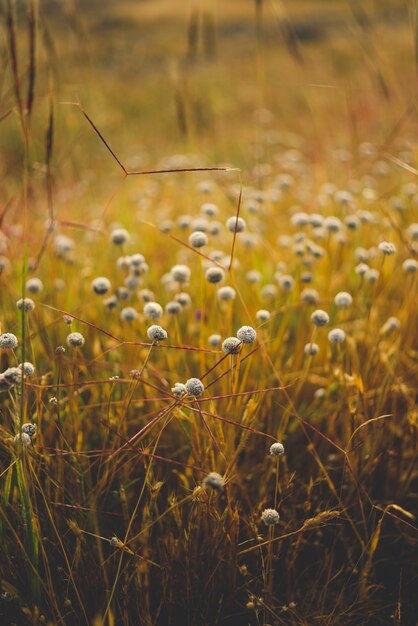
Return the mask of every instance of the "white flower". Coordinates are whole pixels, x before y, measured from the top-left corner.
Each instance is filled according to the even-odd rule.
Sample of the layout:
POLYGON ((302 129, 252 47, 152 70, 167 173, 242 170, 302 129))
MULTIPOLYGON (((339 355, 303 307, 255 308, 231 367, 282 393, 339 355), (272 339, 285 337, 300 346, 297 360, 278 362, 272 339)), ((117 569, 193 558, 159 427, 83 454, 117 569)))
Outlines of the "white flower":
POLYGON ((279 442, 275 442, 277 443, 273 443, 270 447, 270 455, 275 456, 281 456, 284 454, 285 450, 283 444, 279 442))
POLYGON ((347 308, 352 305, 353 300, 352 295, 347 292, 341 292, 337 293, 334 299, 336 306, 343 308, 347 308))
POLYGON ((21 298, 23 299, 19 299, 16 303, 16 306, 18 310, 22 310, 26 312, 30 312, 34 310, 35 309, 35 305, 34 301, 30 298, 21 298))
POLYGON ((237 354, 240 352, 241 348, 241 342, 238 338, 234 337, 229 337, 224 340, 222 344, 222 350, 227 354, 237 354))
POLYGON ((207 236, 204 232, 200 231, 195 231, 189 236, 188 240, 190 245, 195 248, 200 248, 205 246, 208 242, 208 238, 207 236))
POLYGON ((10 333, 5 333, 0 335, 0 349, 15 349, 18 345, 18 340, 16 336, 14 334, 10 333))
POLYGON ((305 345, 304 349, 304 353, 307 355, 311 356, 315 356, 317 355, 319 351, 319 347, 316 343, 310 342, 305 345))
POLYGON ((227 229, 231 232, 236 232, 238 233, 244 231, 245 227, 246 227, 246 223, 244 219, 240 217, 232 216, 226 221, 226 225, 227 229))
POLYGON ((167 339, 168 335, 166 331, 160 326, 157 325, 153 325, 148 328, 147 333, 148 336, 150 340, 155 341, 162 341, 167 339))
POLYGON ((160 304, 156 302, 149 302, 145 304, 143 311, 146 317, 150 319, 154 319, 156 320, 160 319, 163 314, 163 310, 160 304))
POLYGON ((216 283, 221 282, 224 278, 224 272, 222 268, 214 267, 210 267, 205 271, 205 276, 206 280, 210 283, 216 283))
POLYGON ((181 284, 188 283, 190 279, 191 273, 190 268, 186 265, 179 264, 172 267, 171 272, 172 279, 181 284))
POLYGON ((92 285, 92 290, 98 295, 105 295, 111 288, 111 284, 109 280, 105 277, 96 277, 92 282, 91 287, 92 285))
POLYGON ((278 512, 274 509, 265 509, 262 513, 261 518, 265 525, 270 526, 277 524, 280 520, 280 517, 278 512))
POLYGON ((198 396, 202 395, 204 390, 204 386, 200 379, 196 378, 191 378, 186 381, 185 386, 187 393, 193 396, 198 396))
POLYGON ((393 255, 396 251, 396 247, 393 243, 384 241, 378 245, 380 251, 385 255, 393 255))
POLYGON ((344 342, 346 337, 345 333, 342 329, 338 328, 333 328, 328 334, 328 339, 331 344, 340 344, 344 342))
POLYGON ((224 478, 220 474, 216 472, 210 472, 205 478, 202 483, 203 488, 210 488, 219 491, 223 489, 225 484, 224 478))
POLYGON ((244 344, 251 344, 255 342, 256 340, 257 335, 256 331, 253 327, 249 326, 242 326, 237 332, 237 338, 244 344))
POLYGON ((112 231, 110 235, 111 242, 115 245, 122 245, 128 242, 130 238, 130 236, 127 230, 122 228, 117 228, 113 230, 112 231))
POLYGON ((85 344, 85 340, 82 334, 78 332, 73 332, 68 335, 66 339, 67 345, 71 347, 81 347, 85 344))
POLYGON ((120 311, 120 316, 121 320, 131 322, 137 319, 138 318, 138 314, 136 310, 132 307, 125 307, 120 311))
POLYGON ((313 324, 319 327, 326 326, 329 322, 329 317, 327 313, 325 311, 318 309, 313 312, 311 316, 311 320, 313 324))

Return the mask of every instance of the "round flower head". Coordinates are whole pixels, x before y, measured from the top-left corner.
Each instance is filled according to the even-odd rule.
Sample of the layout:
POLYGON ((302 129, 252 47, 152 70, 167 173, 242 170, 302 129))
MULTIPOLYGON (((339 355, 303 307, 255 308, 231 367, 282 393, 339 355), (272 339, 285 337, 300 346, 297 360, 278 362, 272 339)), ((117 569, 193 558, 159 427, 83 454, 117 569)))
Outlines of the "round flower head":
POLYGON ((288 275, 282 275, 277 278, 280 287, 284 290, 290 291, 293 289, 294 285, 294 280, 292 276, 288 275))
POLYGON ((110 239, 113 244, 116 245, 120 246, 128 242, 130 238, 130 236, 127 230, 122 228, 117 228, 113 230, 112 230, 110 235, 110 239))
POLYGON ((165 312, 171 315, 176 315, 180 313, 182 308, 180 303, 176 301, 171 301, 166 304, 165 308, 165 312))
POLYGON ((346 337, 345 333, 342 329, 338 328, 333 328, 328 334, 328 339, 331 344, 340 344, 344 342, 346 337))
POLYGON ((203 479, 202 486, 205 488, 210 488, 217 491, 221 491, 224 488, 225 482, 224 478, 220 474, 216 472, 211 472, 203 479))
POLYGON ((116 288, 115 294, 118 300, 123 301, 127 300, 129 299, 130 293, 128 288, 124 286, 121 286, 116 288))
POLYGON ((271 316, 271 315, 269 311, 264 309, 261 309, 256 312, 256 319, 261 322, 265 322, 269 320, 271 316))
POLYGON ((108 298, 106 298, 103 302, 103 304, 108 311, 112 310, 118 307, 118 300, 116 296, 117 295, 113 295, 108 298))
POLYGON ((22 310, 26 312, 30 312, 34 310, 35 309, 35 305, 34 301, 30 298, 21 298, 23 299, 19 299, 16 303, 16 306, 18 310, 22 310))
POLYGON ((190 306, 191 302, 191 298, 189 294, 185 292, 182 292, 175 295, 175 300, 184 308, 190 306))
POLYGON ((160 326, 156 325, 153 325, 148 328, 147 333, 148 336, 150 340, 155 341, 163 341, 167 339, 168 335, 166 331, 160 326))
POLYGON ((42 281, 38 278, 31 278, 26 281, 26 288, 30 293, 34 293, 35 294, 41 292, 43 289, 43 285, 42 281))
POLYGON ((15 349, 18 345, 18 340, 16 336, 14 334, 10 333, 5 333, 0 335, 0 349, 15 349))
POLYGON ((330 216, 325 218, 323 224, 326 230, 331 233, 336 233, 340 232, 342 228, 342 224, 340 219, 334 216, 330 216))
POLYGON ((341 292, 337 293, 334 299, 336 306, 343 308, 347 308, 352 305, 353 300, 352 295, 347 292, 341 292))
POLYGON ((211 217, 215 216, 218 212, 218 207, 216 204, 212 203, 203 203, 201 207, 201 212, 205 215, 211 217))
POLYGON ((204 386, 200 379, 196 378, 191 378, 186 381, 185 386, 187 393, 193 396, 198 396, 202 395, 204 390, 204 386))
POLYGON ((273 284, 267 284, 262 287, 260 294, 263 299, 266 300, 272 299, 276 297, 277 293, 277 287, 273 284))
POLYGON ((277 443, 273 443, 270 447, 270 455, 275 456, 281 456, 284 454, 285 450, 283 444, 279 442, 275 442, 277 443))
POLYGON ((226 221, 226 225, 227 229, 231 232, 243 232, 246 226, 246 223, 244 219, 240 217, 232 216, 226 221))
POLYGON ((14 442, 17 444, 21 443, 24 447, 30 446, 31 444, 31 439, 30 435, 24 432, 17 434, 14 438, 14 442))
POLYGON ((235 289, 229 286, 227 286, 219 288, 217 294, 219 299, 223 301, 231 301, 235 299, 236 295, 235 289))
POLYGON ((195 231, 207 232, 208 226, 208 220, 204 217, 200 216, 193 219, 190 224, 190 229, 191 227, 192 232, 195 231))
POLYGON ((370 268, 369 267, 366 263, 362 262, 363 263, 359 263, 355 268, 355 270, 356 274, 362 277, 366 275, 370 268))
POLYGON ((10 262, 8 258, 4 256, 0 256, 0 274, 5 271, 7 271, 10 267, 10 262))
POLYGON ((373 268, 369 268, 365 274, 364 278, 368 283, 372 284, 376 283, 378 279, 380 274, 378 270, 373 268))
POLYGON ((91 286, 92 286, 92 290, 98 295, 105 295, 111 288, 111 284, 109 280, 105 277, 98 277, 93 280, 91 286))
POLYGON ((327 313, 325 311, 318 309, 313 312, 311 316, 311 320, 315 326, 322 327, 328 324, 329 322, 329 317, 327 313))
POLYGON ((385 255, 393 255, 396 251, 396 247, 393 243, 384 241, 378 245, 380 251, 385 255))
POLYGON ((262 512, 261 519, 265 525, 270 526, 277 524, 280 520, 280 517, 278 512, 274 509, 266 509, 262 512))
POLYGON ((34 375, 35 369, 35 368, 32 363, 28 362, 25 362, 18 365, 19 369, 22 370, 24 375, 28 377, 32 377, 34 375))
POLYGON ((217 334, 211 334, 213 335, 209 336, 208 341, 209 345, 214 348, 219 346, 220 345, 222 340, 221 335, 217 334))
POLYGON ((154 294, 151 290, 147 289, 143 289, 139 292, 139 296, 141 300, 145 303, 150 302, 155 300, 155 298, 154 294))
POLYGON ((208 244, 208 238, 207 236, 204 232, 200 231, 195 231, 193 232, 192 232, 188 239, 190 245, 195 248, 201 248, 208 244))
POLYGON ((262 277, 261 273, 256 270, 249 270, 246 275, 246 280, 251 284, 256 284, 260 282, 261 282, 262 277))
POLYGON ((209 233, 214 236, 219 235, 220 231, 221 233, 222 225, 217 221, 211 221, 209 225, 209 233))
POLYGON ((85 344, 85 340, 82 334, 78 332, 73 332, 68 335, 66 339, 67 345, 71 347, 81 347, 85 344))
POLYGON ((10 368, 6 369, 2 376, 3 376, 4 380, 10 385, 15 385, 20 383, 22 378, 22 370, 17 367, 8 367, 10 368))
POLYGON ((237 354, 240 352, 241 348, 241 341, 236 337, 229 337, 224 340, 222 344, 222 350, 227 354, 237 354))
POLYGON ((404 261, 402 265, 402 268, 405 273, 413 273, 417 272, 418 268, 418 261, 412 258, 409 258, 404 261))
POLYGON ((397 317, 391 316, 393 317, 389 317, 382 327, 381 329, 381 333, 383 334, 394 331, 395 330, 399 330, 399 329, 401 325, 399 320, 397 317))
POLYGON ((141 280, 139 277, 132 274, 129 274, 124 280, 124 284, 127 289, 133 291, 137 289, 141 284, 141 280))
POLYGON ((125 257, 128 261, 128 266, 130 266, 136 268, 140 268, 143 264, 145 262, 145 258, 142 254, 138 253, 135 253, 129 257, 125 257))
POLYGON ((160 304, 156 302, 149 302, 145 304, 143 311, 145 315, 147 318, 157 320, 161 318, 163 314, 163 310, 160 304))
POLYGON ((315 343, 310 342, 312 343, 307 343, 304 348, 304 353, 309 356, 315 356, 318 354, 319 350, 319 346, 315 343))
POLYGON ((22 433, 25 433, 30 436, 28 437, 32 437, 36 434, 37 428, 38 427, 34 424, 30 423, 24 423, 22 426, 22 433))
POLYGON ((249 326, 242 326, 237 332, 237 338, 244 344, 251 344, 255 342, 256 340, 256 335, 257 337, 256 331, 253 327, 249 326))
POLYGON ((120 315, 120 317, 122 321, 132 322, 138 319, 138 312, 132 307, 125 307, 121 310, 120 315))
POLYGON ((318 292, 314 289, 308 288, 306 288, 301 292, 300 297, 301 301, 305 303, 305 304, 312 305, 317 304, 319 300, 319 296, 318 292))
POLYGON ((206 280, 210 283, 216 283, 221 282, 224 278, 224 274, 225 276, 223 269, 218 267, 210 267, 205 271, 205 276, 206 280))
POLYGON ((177 382, 171 389, 172 394, 177 398, 179 399, 182 397, 187 394, 187 390, 186 385, 185 385, 181 383, 177 382))
POLYGON ((171 272, 172 279, 177 282, 181 284, 189 282, 191 274, 191 270, 187 265, 183 265, 179 264, 172 267, 171 272))
MULTIPOLYGON (((300 276, 300 279, 302 283, 311 283, 313 279, 313 277, 312 272, 308 271, 304 271, 306 272, 302 272, 300 276)), ((319 300, 319 296, 318 294, 318 298, 319 300)))

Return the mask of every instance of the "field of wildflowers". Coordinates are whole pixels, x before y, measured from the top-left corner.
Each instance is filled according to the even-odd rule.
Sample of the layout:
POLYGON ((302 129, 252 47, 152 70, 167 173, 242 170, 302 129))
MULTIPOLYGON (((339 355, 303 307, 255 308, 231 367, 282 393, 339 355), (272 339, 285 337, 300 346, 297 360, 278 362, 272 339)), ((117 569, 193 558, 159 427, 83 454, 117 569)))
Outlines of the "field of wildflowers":
POLYGON ((415 2, 265 1, 212 2, 4 0, 1 6, 0 167, 0 625, 131 626, 415 625, 418 621, 417 312, 418 231, 417 130, 417 7, 415 2))

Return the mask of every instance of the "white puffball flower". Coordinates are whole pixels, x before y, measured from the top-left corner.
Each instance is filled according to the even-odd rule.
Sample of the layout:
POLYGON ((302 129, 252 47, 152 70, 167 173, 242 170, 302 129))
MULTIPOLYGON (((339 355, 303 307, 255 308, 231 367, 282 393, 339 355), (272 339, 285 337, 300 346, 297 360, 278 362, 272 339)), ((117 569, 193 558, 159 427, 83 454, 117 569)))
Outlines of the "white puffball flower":
POLYGON ((35 369, 34 365, 29 362, 25 362, 18 365, 18 368, 22 370, 25 376, 30 377, 34 376, 35 369))
POLYGON ((120 246, 128 242, 130 238, 130 236, 127 230, 122 228, 117 228, 113 230, 112 230, 110 235, 110 239, 113 244, 116 245, 120 246))
POLYGON ((201 248, 207 245, 208 241, 208 237, 207 236, 204 232, 200 231, 195 231, 190 234, 190 235, 188 239, 189 244, 193 247, 196 248, 201 248))
POLYGON ((178 399, 179 399, 188 393, 185 385, 182 383, 177 382, 171 389, 172 394, 178 399))
POLYGON ((328 314, 324 311, 320 309, 318 309, 313 312, 311 316, 311 320, 315 326, 322 327, 328 324, 329 322, 329 318, 328 314))
POLYGON ((219 289, 217 293, 219 299, 223 301, 231 301, 235 299, 236 298, 236 294, 235 289, 229 286, 224 286, 219 289))
POLYGON ((125 307, 121 310, 120 315, 121 321, 125 321, 130 322, 135 321, 138 317, 138 312, 132 307, 125 307))
POLYGON ((14 443, 18 444, 20 443, 25 447, 30 446, 31 444, 31 439, 30 435, 24 432, 17 434, 14 438, 14 443))
POLYGON ((216 283, 221 282, 224 278, 225 274, 222 268, 216 267, 210 267, 205 271, 205 276, 206 280, 210 283, 216 283))
POLYGON ((165 329, 164 330, 161 326, 155 325, 151 325, 147 330, 147 334, 150 340, 155 341, 163 341, 167 339, 168 335, 165 329))
POLYGON ((85 340, 82 334, 78 332, 73 332, 68 335, 66 339, 67 345, 71 347, 81 347, 85 344, 85 340))
POLYGON ((4 333, 0 335, 0 349, 15 349, 18 345, 18 340, 17 338, 14 334, 10 333, 4 333))
POLYGON ((219 346, 221 344, 222 340, 221 335, 217 334, 213 334, 209 336, 208 341, 209 345, 214 348, 219 346))
POLYGON ((319 347, 316 343, 310 342, 311 343, 307 343, 304 347, 304 353, 309 356, 315 356, 317 355, 319 351, 319 347))
POLYGON ((9 367, 3 372, 2 376, 5 381, 10 385, 16 385, 20 383, 22 378, 22 370, 17 367, 9 367))
POLYGON ((416 259, 410 258, 404 261, 402 265, 402 268, 405 273, 413 273, 417 272, 418 268, 418 263, 416 259))
POLYGON ((288 275, 280 275, 282 276, 278 276, 277 280, 280 287, 284 290, 290 291, 293 289, 294 285, 294 280, 292 276, 288 275))
POLYGON ((239 233, 244 231, 246 227, 246 223, 244 219, 240 217, 232 216, 226 221, 226 226, 229 231, 233 233, 235 232, 239 233))
POLYGON ((175 301, 177 301, 183 308, 187 308, 191 303, 191 298, 189 294, 185 292, 181 292, 175 295, 175 301))
POLYGON ((198 396, 202 395, 204 390, 204 386, 200 379, 196 378, 191 378, 186 381, 185 385, 187 393, 193 396, 198 396))
POLYGON ((222 346, 222 350, 227 354, 237 354, 240 352, 241 348, 241 341, 236 337, 228 337, 223 341, 222 346))
POLYGON ((145 315, 147 318, 157 320, 161 318, 163 314, 163 310, 160 304, 156 302, 149 302, 145 304, 143 311, 145 315))
POLYGON ((26 288, 30 293, 34 293, 35 294, 41 292, 43 289, 43 285, 42 281, 38 278, 31 278, 26 281, 26 288))
POLYGON ((270 447, 270 455, 275 456, 281 456, 284 454, 285 450, 283 444, 279 442, 275 442, 277 443, 273 443, 270 447))
POLYGON ((169 301, 165 306, 165 312, 170 315, 176 315, 180 313, 182 308, 180 303, 176 301, 169 301))
POLYGON ((211 472, 203 479, 202 486, 205 488, 210 488, 216 491, 220 491, 224 488, 225 482, 224 478, 220 474, 216 472, 211 472))
POLYGON ((374 268, 369 268, 365 274, 364 277, 367 282, 372 284, 376 283, 378 279, 380 274, 378 270, 374 268))
POLYGON ((243 326, 237 331, 236 335, 239 340, 244 344, 251 344, 255 342, 256 340, 257 335, 256 331, 253 327, 249 326, 243 326))
POLYGON ((256 319, 261 322, 265 322, 269 320, 271 316, 271 314, 268 310, 262 309, 261 309, 256 312, 256 319))
POLYGON ((393 255, 396 251, 396 247, 393 243, 385 241, 384 241, 380 243, 378 247, 381 252, 385 255, 393 255))
POLYGON ((216 204, 212 203, 203 203, 201 207, 201 212, 205 215, 211 217, 215 216, 218 212, 218 207, 216 204))
POLYGON ((353 300, 352 295, 347 292, 341 292, 337 293, 334 299, 336 306, 343 308, 347 308, 352 305, 353 300))
POLYGON ((317 291, 317 290, 310 288, 306 288, 301 292, 300 296, 300 300, 306 304, 311 305, 317 304, 319 300, 319 295, 317 291))
POLYGON ((181 284, 189 282, 191 274, 190 268, 186 265, 182 264, 179 264, 172 267, 171 272, 172 279, 181 284))
POLYGON ((97 277, 92 281, 91 286, 93 291, 98 295, 104 295, 109 292, 111 288, 111 284, 109 280, 105 277, 97 277))
POLYGON ((22 429, 22 433, 25 433, 31 437, 32 437, 36 434, 37 430, 37 426, 36 424, 28 423, 24 423, 22 426, 21 431, 22 429))
POLYGON ((394 331, 399 329, 401 325, 399 319, 396 317, 392 316, 388 318, 384 324, 381 329, 381 333, 384 334, 394 331))
POLYGON ((328 339, 331 344, 340 344, 344 342, 346 337, 346 334, 342 329, 338 328, 333 328, 328 334, 328 339))
POLYGON ((29 312, 33 311, 35 309, 35 305, 34 301, 30 298, 20 298, 16 303, 16 305, 17 309, 22 311, 29 312))
POLYGON ((280 520, 280 517, 278 512, 274 509, 266 509, 262 512, 261 519, 265 525, 270 526, 277 524, 280 520))

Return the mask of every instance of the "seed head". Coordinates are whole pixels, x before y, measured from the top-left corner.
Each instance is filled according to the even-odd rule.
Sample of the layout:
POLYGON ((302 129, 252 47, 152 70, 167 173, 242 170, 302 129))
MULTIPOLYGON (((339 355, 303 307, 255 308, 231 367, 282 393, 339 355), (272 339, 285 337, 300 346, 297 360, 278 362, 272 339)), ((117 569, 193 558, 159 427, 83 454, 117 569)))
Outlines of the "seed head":
POLYGON ((22 433, 25 433, 30 436, 28 437, 32 437, 36 434, 37 430, 37 426, 36 424, 28 423, 24 423, 22 426, 22 433))
POLYGON ((181 311, 181 306, 179 302, 175 301, 171 301, 166 304, 165 308, 165 312, 171 315, 176 315, 180 313, 181 311))
POLYGON ((187 394, 187 390, 186 385, 185 385, 181 383, 177 382, 171 389, 172 394, 178 399, 182 397, 187 394))
POLYGON ((205 488, 210 488, 216 491, 220 491, 224 488, 225 482, 224 478, 220 474, 216 472, 211 472, 203 479, 202 486, 205 488))
POLYGON ((42 281, 38 278, 31 278, 26 281, 26 289, 31 293, 35 294, 41 292, 43 289, 43 285, 42 281))
POLYGON ((105 295, 111 288, 111 284, 109 280, 105 277, 96 277, 92 282, 91 287, 92 285, 92 290, 98 295, 105 295))
POLYGON ((31 444, 31 439, 30 435, 24 432, 17 434, 14 438, 14 443, 18 444, 20 443, 25 447, 30 446, 31 444))
POLYGON ((277 524, 280 520, 280 517, 278 512, 274 509, 266 509, 262 512, 261 519, 265 525, 270 526, 277 524))
POLYGON ((150 340, 155 341, 163 341, 167 339, 168 335, 166 331, 160 326, 156 325, 152 325, 147 329, 147 334, 150 340))
POLYGON ((208 244, 208 238, 206 234, 204 232, 200 231, 195 231, 189 236, 188 240, 190 245, 195 248, 201 248, 208 244))
POLYGON ((223 269, 218 267, 210 267, 205 271, 205 276, 206 280, 210 283, 216 283, 221 282, 224 278, 224 274, 225 276, 223 269))
POLYGON ((34 301, 30 298, 21 298, 23 299, 19 299, 16 303, 16 306, 18 310, 22 310, 26 312, 30 312, 34 310, 35 309, 35 305, 34 301))
POLYGON ((311 316, 311 320, 315 326, 322 327, 328 324, 329 322, 329 317, 327 313, 325 311, 318 309, 313 312, 311 316))
POLYGON ((216 204, 212 203, 203 203, 201 207, 201 212, 205 215, 211 217, 215 216, 218 212, 218 207, 216 204))
POLYGON ((260 272, 256 270, 251 270, 247 272, 246 276, 246 280, 251 284, 255 284, 261 282, 262 277, 260 272))
POLYGON ((226 286, 219 288, 217 293, 218 297, 221 301, 231 301, 235 299, 236 295, 235 289, 229 286, 226 286))
POLYGON ((151 290, 147 289, 143 289, 139 292, 139 296, 145 304, 146 303, 156 300, 154 294, 151 290))
POLYGON ((335 295, 334 301, 336 305, 337 306, 341 308, 346 308, 350 307, 353 301, 352 295, 347 292, 340 292, 335 295))
POLYGON ((271 316, 270 312, 267 310, 263 309, 256 311, 256 319, 261 322, 264 322, 269 320, 271 316))
POLYGON ((275 456, 281 456, 284 454, 285 450, 283 444, 279 442, 275 442, 277 443, 273 443, 270 447, 270 455, 275 456))
POLYGON ((191 274, 191 270, 187 265, 183 265, 179 264, 172 267, 171 272, 172 279, 181 284, 189 282, 191 274))
POLYGON ((185 386, 187 393, 193 396, 198 396, 202 395, 204 390, 204 386, 200 379, 196 378, 191 378, 186 381, 185 386))
POLYGON ((11 367, 7 369, 6 369, 4 373, 2 375, 5 381, 10 385, 15 385, 20 383, 22 378, 22 370, 17 367, 11 367))
POLYGON ((342 228, 342 224, 340 219, 334 216, 329 216, 324 219, 324 223, 323 224, 326 230, 331 233, 336 233, 340 232, 342 228))
POLYGON ((381 333, 384 334, 394 331, 399 329, 401 325, 399 319, 393 316, 388 318, 384 324, 381 329, 381 333))
POLYGON ((0 349, 15 349, 18 345, 18 340, 17 338, 14 334, 10 333, 4 333, 0 335, 0 349))
POLYGON ((112 230, 110 235, 110 239, 113 244, 116 245, 120 246, 128 242, 130 238, 130 236, 127 230, 122 228, 117 228, 113 230, 112 230))
POLYGON ((418 268, 418 263, 416 259, 410 258, 404 261, 402 265, 402 268, 405 273, 413 273, 417 272, 418 268))
POLYGON ((240 217, 232 216, 226 221, 226 225, 227 229, 231 232, 235 232, 239 233, 244 231, 246 227, 246 223, 244 219, 240 217))
POLYGON ((315 343, 314 343, 310 342, 312 343, 307 343, 304 348, 304 353, 307 355, 311 356, 315 356, 318 354, 319 350, 319 346, 315 343))
POLYGON ((120 317, 122 321, 132 322, 138 319, 138 312, 132 307, 125 307, 121 310, 120 315, 120 317))
POLYGON ((396 251, 396 247, 393 243, 384 241, 378 245, 380 251, 385 255, 393 255, 396 251))
POLYGON ((224 340, 222 344, 222 350, 227 354, 237 354, 240 352, 241 348, 241 341, 236 337, 229 337, 224 340))
POLYGON ((73 332, 68 335, 66 339, 67 345, 70 347, 81 347, 85 344, 85 340, 82 334, 78 332, 73 332))
POLYGON ((108 311, 112 310, 118 307, 118 300, 116 296, 117 295, 113 295, 103 300, 103 304, 108 311))
POLYGON ((243 326, 238 330, 236 335, 240 342, 244 344, 251 344, 255 342, 257 336, 256 331, 253 327, 249 326, 243 326))
POLYGON ((333 328, 328 334, 328 339, 331 344, 340 344, 344 342, 346 337, 345 333, 342 329, 338 328, 333 328))
POLYGON ((378 279, 380 274, 378 270, 373 268, 369 268, 365 274, 364 278, 368 283, 372 284, 376 283, 378 279))
POLYGON ((22 372, 23 370, 23 374, 28 377, 32 377, 34 375, 35 369, 35 368, 32 363, 28 362, 20 363, 18 367, 22 372))
POLYGON ((146 317, 150 319, 157 320, 161 318, 163 314, 163 310, 160 304, 156 302, 149 302, 145 304, 143 311, 146 317))
POLYGON ((294 285, 294 280, 292 276, 288 275, 280 275, 282 276, 278 276, 278 283, 280 287, 284 290, 290 291, 293 289, 294 285))
POLYGON ((305 304, 312 305, 317 304, 319 300, 319 296, 318 292, 314 289, 308 288, 306 288, 301 292, 300 297, 301 301, 305 303, 305 304))
POLYGON ((175 295, 175 299, 183 308, 187 308, 191 303, 191 298, 189 294, 185 292, 182 292, 175 295))
POLYGON ((208 341, 209 345, 214 348, 219 346, 220 345, 222 340, 221 335, 217 334, 211 334, 213 335, 209 336, 208 341))

